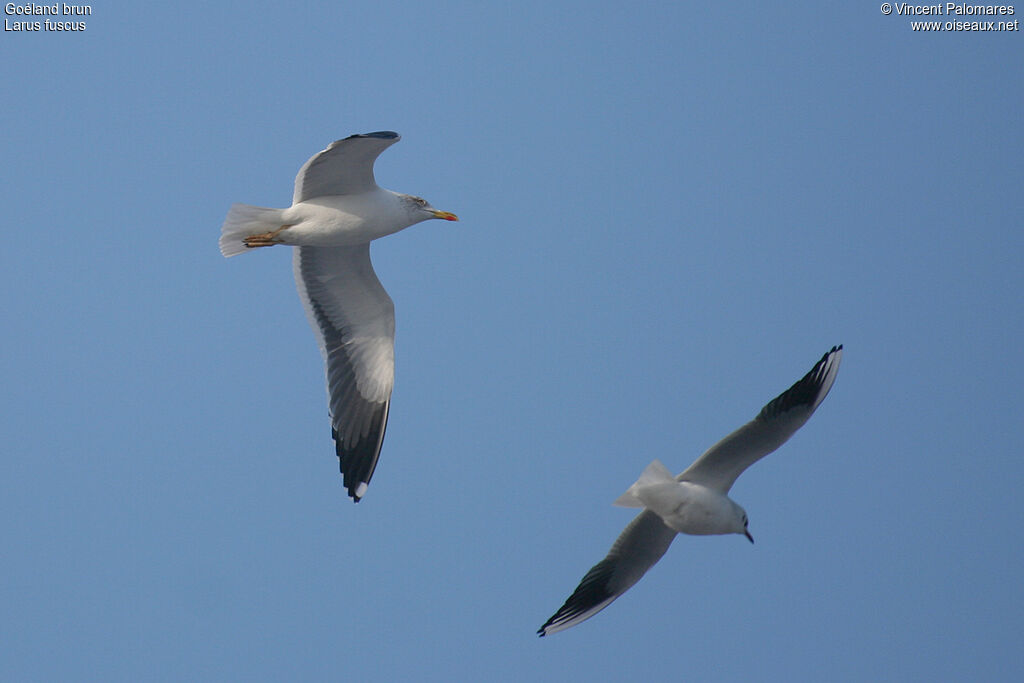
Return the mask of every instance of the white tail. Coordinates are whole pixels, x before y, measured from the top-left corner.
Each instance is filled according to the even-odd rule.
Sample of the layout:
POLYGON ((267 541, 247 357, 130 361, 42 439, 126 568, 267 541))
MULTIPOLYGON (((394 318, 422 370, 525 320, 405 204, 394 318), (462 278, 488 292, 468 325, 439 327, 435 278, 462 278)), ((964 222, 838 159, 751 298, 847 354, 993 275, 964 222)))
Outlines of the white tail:
POLYGON ((626 492, 614 501, 613 505, 624 507, 646 507, 639 495, 640 489, 667 483, 673 485, 677 483, 675 478, 672 474, 659 460, 655 459, 644 470, 637 481, 629 487, 626 492))
POLYGON ((237 203, 232 205, 222 227, 222 232, 219 243, 221 253, 226 257, 233 256, 248 250, 243 241, 245 237, 275 230, 281 227, 281 209, 261 207, 237 203))

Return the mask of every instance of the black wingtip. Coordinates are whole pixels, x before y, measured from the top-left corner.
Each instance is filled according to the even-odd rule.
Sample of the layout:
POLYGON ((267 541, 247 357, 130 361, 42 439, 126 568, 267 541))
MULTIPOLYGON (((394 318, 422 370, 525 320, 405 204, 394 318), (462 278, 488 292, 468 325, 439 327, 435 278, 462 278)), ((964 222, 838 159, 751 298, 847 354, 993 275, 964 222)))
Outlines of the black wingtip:
MULTIPOLYGON (((358 492, 362 483, 356 483, 352 485, 346 485, 346 489, 349 497, 352 499, 353 503, 359 503, 362 499, 365 494, 365 490, 363 491, 363 495, 359 495, 358 492)), ((342 468, 342 472, 344 475, 344 471, 342 468)))
POLYGON ((371 138, 396 141, 402 139, 398 133, 391 131, 379 131, 375 132, 362 134, 354 134, 344 138, 333 141, 328 147, 327 150, 333 149, 338 146, 346 142, 354 140, 371 138))
POLYGON ((339 468, 345 488, 354 502, 359 502, 365 494, 377 464, 386 427, 389 401, 385 401, 373 417, 374 421, 370 428, 370 433, 378 435, 373 439, 362 439, 351 448, 345 449, 337 429, 332 426, 332 431, 339 468))
POLYGON ((758 419, 766 420, 799 406, 805 406, 813 410, 824 397, 822 389, 827 379, 826 365, 830 357, 840 352, 844 346, 840 345, 833 347, 821 357, 810 371, 787 390, 766 405, 758 415, 758 419))
POLYGON ((379 131, 370 133, 350 135, 348 139, 365 138, 394 139, 400 138, 399 134, 393 131, 379 131))

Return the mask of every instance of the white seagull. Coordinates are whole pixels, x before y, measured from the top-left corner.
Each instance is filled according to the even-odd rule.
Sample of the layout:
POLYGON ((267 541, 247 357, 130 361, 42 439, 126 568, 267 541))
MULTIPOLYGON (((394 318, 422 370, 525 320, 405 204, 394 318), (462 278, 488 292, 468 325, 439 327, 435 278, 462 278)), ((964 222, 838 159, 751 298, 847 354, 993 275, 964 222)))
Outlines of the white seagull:
POLYGON ((297 288, 325 361, 330 416, 340 469, 349 494, 356 503, 364 495, 378 461, 387 421, 394 376, 394 305, 371 266, 369 242, 428 219, 459 220, 454 214, 437 210, 421 198, 380 188, 374 179, 373 164, 381 152, 401 138, 397 133, 386 131, 351 136, 334 142, 308 160, 296 175, 292 207, 286 209, 268 208, 234 203, 222 227, 219 248, 226 258, 256 248, 280 244, 295 246, 293 265, 297 288))
POLYGON ((842 345, 828 351, 804 377, 765 406, 755 418, 711 447, 686 470, 674 478, 659 460, 653 461, 630 488, 614 503, 621 506, 646 508, 622 532, 604 559, 589 570, 573 593, 560 608, 537 632, 542 636, 569 628, 593 616, 629 589, 662 557, 678 533, 701 535, 738 533, 744 535, 753 543, 746 512, 726 495, 741 473, 754 463, 781 446, 806 422, 827 395, 835 380, 842 354, 842 345))

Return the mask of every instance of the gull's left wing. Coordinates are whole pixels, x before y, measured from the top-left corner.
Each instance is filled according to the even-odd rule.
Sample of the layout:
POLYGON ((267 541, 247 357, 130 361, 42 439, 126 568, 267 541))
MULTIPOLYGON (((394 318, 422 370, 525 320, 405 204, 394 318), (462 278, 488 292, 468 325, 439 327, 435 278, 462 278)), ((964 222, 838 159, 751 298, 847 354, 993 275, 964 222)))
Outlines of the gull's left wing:
POLYGON ((376 466, 384 436, 394 378, 394 341, 395 327, 393 302, 379 281, 372 267, 368 243, 349 247, 299 247, 294 250, 294 272, 299 294, 325 360, 332 430, 340 467, 349 494, 357 503, 364 493, 376 466))
POLYGON ((709 449, 688 468, 676 477, 678 481, 690 481, 727 493, 740 474, 758 460, 780 447, 807 421, 829 392, 835 380, 841 359, 843 346, 839 345, 825 354, 806 375, 786 391, 767 404, 754 419, 721 440, 709 449))

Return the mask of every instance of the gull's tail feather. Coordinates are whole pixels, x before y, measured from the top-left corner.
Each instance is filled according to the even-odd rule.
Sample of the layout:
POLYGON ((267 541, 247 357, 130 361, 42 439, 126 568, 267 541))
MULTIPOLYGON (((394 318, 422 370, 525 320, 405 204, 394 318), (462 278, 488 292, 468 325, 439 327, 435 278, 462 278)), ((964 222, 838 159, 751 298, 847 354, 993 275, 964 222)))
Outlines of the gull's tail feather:
POLYGON ((222 227, 222 232, 219 242, 220 252, 226 257, 234 256, 248 250, 243 241, 245 237, 274 231, 282 226, 281 215, 282 209, 259 207, 235 202, 231 207, 222 227))
POLYGON ((622 507, 632 507, 636 508, 645 507, 645 503, 641 501, 640 490, 653 486, 666 483, 674 485, 677 483, 674 476, 659 460, 655 459, 645 469, 635 483, 631 485, 627 491, 614 501, 614 505, 622 507))

